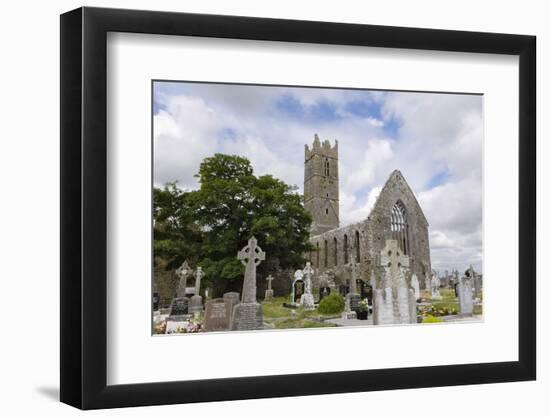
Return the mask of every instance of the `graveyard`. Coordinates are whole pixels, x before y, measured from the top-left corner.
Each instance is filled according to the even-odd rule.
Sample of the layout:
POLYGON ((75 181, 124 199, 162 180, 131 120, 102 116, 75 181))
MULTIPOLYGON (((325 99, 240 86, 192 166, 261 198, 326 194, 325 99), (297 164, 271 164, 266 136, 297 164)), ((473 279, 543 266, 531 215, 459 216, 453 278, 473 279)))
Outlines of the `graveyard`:
POLYGON ((271 285, 275 279, 270 273, 265 279, 267 286, 263 297, 258 297, 256 268, 267 256, 252 236, 245 247, 237 253, 237 258, 246 269, 241 293, 234 291, 225 293, 222 298, 211 298, 206 290, 204 300, 200 288, 203 272, 199 265, 194 271, 186 261, 176 270, 179 280, 177 291, 170 305, 162 307, 157 299, 153 298, 153 334, 177 334, 230 331, 327 328, 332 327, 446 323, 456 321, 480 320, 482 316, 482 292, 475 272, 471 266, 462 277, 456 270, 442 281, 434 270, 429 287, 420 291, 415 282, 415 276, 408 272, 408 258, 400 253, 396 241, 388 240, 380 258, 382 276, 380 289, 374 289, 357 278, 357 265, 352 261, 350 285, 338 287, 313 287, 315 271, 308 261, 302 270, 296 270, 291 279, 292 283, 289 294, 276 294, 271 285), (187 280, 192 277, 195 281, 193 286, 187 287, 187 280))

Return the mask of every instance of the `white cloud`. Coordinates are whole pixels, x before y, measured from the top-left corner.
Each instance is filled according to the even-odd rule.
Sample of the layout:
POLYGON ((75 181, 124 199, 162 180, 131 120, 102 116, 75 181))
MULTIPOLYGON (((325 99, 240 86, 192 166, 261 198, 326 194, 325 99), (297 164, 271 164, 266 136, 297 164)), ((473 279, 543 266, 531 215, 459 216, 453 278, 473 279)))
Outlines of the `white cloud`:
POLYGON ((194 177, 203 158, 210 156, 217 149, 216 132, 221 125, 219 119, 213 110, 207 106, 202 99, 183 96, 171 97, 166 104, 168 108, 154 116, 154 181, 157 186, 167 182, 178 181, 179 186, 183 188, 197 188, 197 181, 194 177))
POLYGON ((435 269, 448 269, 457 268, 463 272, 471 263, 478 271, 482 271, 482 230, 481 215, 482 211, 481 200, 481 182, 471 176, 458 182, 448 183, 418 194, 418 200, 430 224, 430 245, 432 253, 432 262, 435 269))
POLYGON ((388 140, 372 138, 366 142, 365 150, 362 152, 357 152, 360 158, 355 158, 351 165, 348 161, 342 161, 342 178, 340 182, 344 184, 345 189, 349 192, 354 192, 366 187, 370 187, 377 178, 377 174, 384 175, 387 164, 393 157, 393 153, 390 141, 388 140))

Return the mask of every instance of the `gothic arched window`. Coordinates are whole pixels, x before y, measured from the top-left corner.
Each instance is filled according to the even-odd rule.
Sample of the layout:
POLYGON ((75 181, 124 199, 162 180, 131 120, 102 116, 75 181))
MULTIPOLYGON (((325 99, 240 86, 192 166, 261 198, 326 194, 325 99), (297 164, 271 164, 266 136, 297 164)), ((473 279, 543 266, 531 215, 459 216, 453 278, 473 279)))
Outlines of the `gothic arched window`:
POLYGON ((324 175, 328 177, 330 174, 330 166, 328 158, 325 158, 324 167, 324 175))
POLYGON ((327 267, 328 267, 328 243, 326 239, 324 242, 324 266, 327 267))
POLYGON ((401 201, 397 201, 392 208, 391 213, 391 224, 390 226, 393 239, 398 241, 398 245, 405 255, 409 254, 409 245, 408 230, 407 213, 405 207, 401 201))
POLYGON ((348 249, 348 239, 347 235, 348 234, 344 235, 344 244, 343 248, 344 252, 344 264, 346 264, 349 262, 348 249))
POLYGON ((338 254, 337 243, 337 239, 338 238, 334 237, 334 266, 337 266, 338 264, 338 254))
POLYGON ((320 251, 319 244, 317 241, 316 246, 316 265, 318 269, 320 265, 320 251))
POLYGON ((355 243, 356 255, 355 253, 357 263, 360 263, 360 236, 359 231, 356 231, 355 234, 355 243))

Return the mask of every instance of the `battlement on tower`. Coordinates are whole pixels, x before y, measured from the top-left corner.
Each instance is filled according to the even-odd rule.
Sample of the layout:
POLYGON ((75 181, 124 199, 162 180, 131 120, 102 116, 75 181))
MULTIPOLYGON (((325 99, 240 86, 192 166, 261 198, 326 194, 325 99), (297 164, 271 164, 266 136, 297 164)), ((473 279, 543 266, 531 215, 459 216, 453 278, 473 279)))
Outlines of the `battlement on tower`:
POLYGON ((315 134, 313 144, 311 148, 306 144, 305 147, 305 160, 307 161, 315 155, 319 155, 324 157, 328 157, 338 159, 338 142, 339 141, 335 140, 335 145, 331 146, 330 140, 323 140, 322 144, 317 134, 315 134))

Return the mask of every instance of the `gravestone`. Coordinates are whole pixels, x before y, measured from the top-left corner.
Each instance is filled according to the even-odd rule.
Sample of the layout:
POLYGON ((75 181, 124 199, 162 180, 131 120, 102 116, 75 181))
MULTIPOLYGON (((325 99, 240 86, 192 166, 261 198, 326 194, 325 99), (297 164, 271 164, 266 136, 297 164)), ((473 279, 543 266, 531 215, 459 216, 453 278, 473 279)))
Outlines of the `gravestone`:
POLYGON ((202 297, 199 295, 193 295, 190 299, 189 308, 189 312, 190 314, 194 313, 198 313, 202 312, 203 308, 202 297))
POLYGON ((189 299, 185 297, 177 297, 173 299, 171 304, 169 318, 174 320, 183 319, 185 318, 181 316, 188 316, 189 299))
POLYGON ((431 292, 431 299, 435 300, 439 300, 443 297, 441 297, 439 289, 440 285, 440 281, 437 273, 434 269, 434 271, 432 271, 430 284, 431 292))
POLYGON ((414 294, 416 300, 420 299, 420 288, 418 279, 416 274, 413 273, 411 277, 411 289, 412 287, 414 294))
POLYGON ((240 294, 237 292, 235 292, 231 291, 233 292, 228 292, 223 294, 223 299, 226 300, 230 300, 233 307, 239 303, 240 301, 240 294))
POLYGON ((265 254, 257 244, 257 241, 253 236, 244 248, 238 252, 237 257, 245 267, 245 273, 242 294, 242 301, 233 308, 231 324, 233 330, 257 330, 263 328, 263 318, 261 306, 257 301, 256 294, 257 290, 256 275, 256 268, 265 258, 265 254))
POLYGON ((460 314, 462 316, 473 316, 473 309, 472 286, 472 277, 464 276, 459 279, 457 286, 460 314))
POLYGON ((355 294, 351 293, 347 295, 346 302, 346 310, 349 312, 357 312, 359 309, 359 303, 361 300, 361 298, 359 294, 355 294))
POLYGON ((470 267, 466 270, 465 275, 471 278, 471 279, 473 286, 473 290, 474 298, 478 300, 480 299, 481 295, 481 281, 482 280, 478 279, 478 275, 475 271, 472 265, 470 265, 470 267))
POLYGON ((361 296, 358 292, 357 286, 358 278, 358 269, 357 264, 354 257, 352 257, 350 268, 351 272, 350 284, 349 293, 346 295, 345 310, 342 314, 342 319, 355 319, 357 316, 357 312, 359 309, 359 303, 361 299, 361 296))
POLYGON ((303 274, 302 270, 296 270, 293 277, 292 275, 291 278, 291 289, 290 304, 294 304, 298 303, 301 297, 301 296, 304 292, 305 287, 303 281, 303 274), (296 291, 297 289, 297 283, 298 281, 302 282, 299 285, 301 293, 298 295, 296 291))
POLYGON ((196 271, 195 276, 195 293, 191 298, 189 310, 190 313, 202 312, 203 307, 202 296, 199 295, 200 290, 200 285, 201 279, 204 274, 201 267, 199 266, 196 271))
POLYGON ((327 296, 330 295, 331 289, 330 287, 324 286, 326 287, 321 287, 319 290, 319 301, 320 301, 327 296))
POLYGON ((404 270, 409 267, 409 257, 401 252, 397 240, 386 240, 385 246, 379 256, 380 264, 384 271, 380 289, 374 290, 373 310, 373 322, 375 325, 386 324, 395 324, 416 323, 416 300, 414 296, 414 292, 407 284, 404 270))
POLYGON ((392 287, 387 287, 383 289, 374 290, 373 311, 373 324, 375 325, 394 324, 393 295, 392 287))
POLYGON ((268 287, 265 292, 265 297, 263 298, 267 301, 272 299, 274 295, 274 292, 272 288, 272 280, 275 278, 270 275, 267 275, 269 276, 265 279, 268 281, 268 287))
POLYGON ((475 272, 474 281, 474 289, 476 296, 477 300, 481 299, 482 295, 483 285, 483 278, 482 274, 476 273, 475 272))
POLYGON ((295 281, 293 287, 293 292, 294 296, 292 302, 297 303, 299 303, 303 294, 305 293, 305 285, 304 281, 300 279, 295 281))
POLYGON ((304 293, 300 299, 300 305, 306 310, 315 310, 315 305, 314 300, 311 289, 312 281, 312 276, 314 272, 310 262, 307 262, 305 267, 303 271, 304 277, 304 293))
POLYGON ((182 264, 176 271, 176 275, 180 278, 176 294, 176 298, 182 298, 186 296, 187 277, 192 273, 192 269, 189 266, 187 260, 182 263, 182 264))
POLYGON ((371 274, 370 276, 368 285, 372 286, 371 287, 371 288, 375 288, 376 286, 376 278, 374 266, 371 270, 371 274))
POLYGON ((153 311, 157 311, 159 310, 160 298, 160 297, 158 292, 154 292, 153 295, 152 301, 153 307, 153 311))
POLYGON ((223 331, 231 329, 231 320, 233 307, 232 300, 227 298, 217 298, 206 302, 204 326, 205 331, 223 331))

